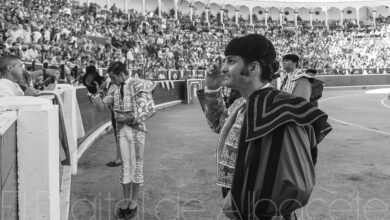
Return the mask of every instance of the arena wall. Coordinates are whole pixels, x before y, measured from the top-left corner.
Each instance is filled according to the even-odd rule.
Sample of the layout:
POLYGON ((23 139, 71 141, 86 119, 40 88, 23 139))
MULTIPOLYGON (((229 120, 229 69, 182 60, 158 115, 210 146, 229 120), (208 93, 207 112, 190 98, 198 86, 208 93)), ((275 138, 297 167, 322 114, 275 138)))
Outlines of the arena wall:
POLYGON ((186 90, 185 80, 178 80, 176 81, 167 81, 163 83, 159 83, 156 88, 153 94, 154 99, 156 105, 179 100, 185 100, 186 90))
MULTIPOLYGON (((339 9, 331 10, 328 11, 328 17, 329 21, 336 20, 340 20, 340 10, 344 10, 343 19, 347 20, 350 19, 356 19, 357 13, 355 8, 350 6, 339 9), (349 9, 351 13, 346 13, 349 9)), ((117 8, 124 10, 125 8, 125 0, 89 0, 89 2, 98 4, 102 7, 106 6, 108 2, 110 8, 114 3, 117 8)), ((372 14, 369 8, 365 7, 359 7, 359 20, 363 22, 364 25, 372 25, 372 14)), ((377 17, 383 16, 384 17, 390 16, 390 11, 387 5, 373 5, 369 1, 365 6, 375 6, 377 9, 377 17)), ((142 0, 128 0, 128 9, 140 12, 142 11, 142 0)), ((154 12, 158 6, 158 0, 145 0, 145 8, 146 12, 154 12)), ((207 3, 199 1, 194 1, 194 14, 200 15, 205 10, 205 6, 207 3)), ((173 0, 161 0, 161 10, 164 12, 169 12, 169 10, 174 8, 173 4, 173 0)), ((189 2, 193 1, 178 1, 178 10, 186 14, 189 14, 189 2)), ((318 6, 314 11, 318 11, 320 14, 313 14, 313 20, 325 21, 325 14, 322 8, 318 6)), ((247 21, 249 17, 249 8, 245 6, 240 8, 238 4, 233 7, 239 7, 240 9, 239 14, 247 21)), ((275 10, 269 10, 270 14, 273 20, 279 20, 279 9, 275 10)), ((220 5, 217 7, 210 7, 210 14, 214 15, 214 16, 220 12, 220 5)), ((294 13, 284 14, 284 16, 290 21, 294 21, 294 13)), ((309 14, 299 13, 301 18, 308 21, 310 19, 309 14)), ((227 7, 229 17, 233 17, 235 14, 235 10, 227 7)), ((88 0, 77 0, 81 4, 88 3, 88 0)), ((265 7, 260 1, 258 5, 260 7, 265 7)), ((264 20, 264 16, 257 14, 259 19, 260 17, 264 20)), ((332 7, 332 3, 328 5, 329 9, 332 7)), ((292 2, 290 8, 294 8, 293 3, 292 2)), ((310 5, 306 8, 312 8, 310 5)), ((257 11, 252 13, 256 15, 257 11)), ((288 8, 284 8, 285 11, 288 8)), ((264 9, 262 9, 263 13, 264 9)))
POLYGON ((84 137, 78 139, 79 144, 88 137, 91 133, 104 124, 108 121, 110 120, 110 113, 109 111, 105 111, 99 112, 96 107, 93 106, 90 101, 89 97, 87 95, 87 89, 84 87, 79 87, 76 91, 76 95, 79 106, 83 124, 85 133, 84 137))
MULTIPOLYGON (((76 92, 77 100, 79 104, 80 111, 84 127, 85 135, 84 137, 78 139, 79 144, 84 141, 87 137, 97 129, 109 121, 110 121, 110 111, 105 111, 99 112, 96 107, 93 106, 87 96, 87 89, 83 87, 79 87, 76 92)), ((185 80, 178 80, 176 81, 163 81, 157 85, 153 95, 156 105, 167 103, 180 100, 184 102, 186 93, 185 88, 185 80)))
MULTIPOLYGON (((107 111, 100 112, 91 104, 89 99, 87 96, 87 90, 80 86, 77 90, 77 98, 79 105, 83 123, 86 135, 78 140, 79 144, 88 137, 92 132, 110 120, 110 113, 107 111)), ((390 85, 390 74, 376 75, 349 75, 345 76, 333 75, 320 75, 316 77, 325 82, 325 87, 339 87, 375 85, 390 85)), ((170 81, 160 81, 153 94, 156 105, 177 101, 181 101, 181 103, 189 103, 188 96, 194 96, 192 89, 187 90, 186 80, 178 80, 170 81)), ((202 81, 204 80, 198 79, 202 81)))
POLYGON ((355 86, 376 85, 390 85, 390 74, 376 74, 374 75, 355 75, 335 76, 320 75, 316 77, 325 82, 325 87, 351 86, 355 86))
POLYGON ((16 160, 17 156, 16 139, 16 121, 17 115, 16 111, 9 111, 11 112, 0 113, 0 180, 1 178, 0 193, 1 198, 0 201, 0 219, 16 220, 18 219, 17 212, 17 167, 16 160))

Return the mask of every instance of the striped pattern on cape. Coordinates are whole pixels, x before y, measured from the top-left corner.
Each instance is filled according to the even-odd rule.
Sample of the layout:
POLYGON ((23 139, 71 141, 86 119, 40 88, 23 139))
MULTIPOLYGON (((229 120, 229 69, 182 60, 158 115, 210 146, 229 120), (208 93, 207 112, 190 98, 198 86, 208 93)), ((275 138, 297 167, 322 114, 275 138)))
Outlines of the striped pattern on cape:
POLYGON ((327 122, 327 114, 317 108, 311 103, 300 97, 294 97, 284 92, 271 88, 258 90, 247 99, 247 110, 240 136, 236 166, 231 193, 234 214, 239 219, 270 219, 277 215, 289 215, 302 206, 306 204, 309 199, 315 183, 315 172, 310 152, 311 142, 318 143, 331 131, 331 127, 327 122))
POLYGON ((295 97, 288 94, 272 88, 267 88, 265 89, 259 90, 250 96, 247 103, 247 125, 248 129, 246 135, 246 141, 252 141, 262 137, 271 132, 278 127, 289 122, 292 122, 300 126, 312 125, 314 128, 318 144, 331 130, 331 126, 327 122, 328 117, 326 113, 316 107, 311 103, 300 97, 295 97))

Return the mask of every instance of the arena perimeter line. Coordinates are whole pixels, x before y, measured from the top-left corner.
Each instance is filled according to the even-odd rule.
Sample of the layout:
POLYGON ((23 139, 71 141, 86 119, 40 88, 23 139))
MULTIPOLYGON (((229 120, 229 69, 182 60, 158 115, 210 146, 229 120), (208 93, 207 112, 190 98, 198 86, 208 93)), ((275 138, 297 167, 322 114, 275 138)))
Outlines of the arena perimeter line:
POLYGON ((60 191, 60 220, 68 220, 69 218, 70 199, 71 183, 71 175, 72 170, 71 166, 63 166, 63 171, 61 180, 60 191))
POLYGON ((390 108, 390 106, 385 103, 385 101, 388 99, 386 98, 385 98, 381 100, 381 103, 384 107, 389 108, 390 108))
POLYGON ((325 90, 354 90, 359 89, 366 90, 370 89, 385 88, 389 88, 390 86, 390 85, 366 85, 348 86, 326 86, 326 83, 324 89, 325 90))
MULTIPOLYGON (((354 124, 344 121, 331 117, 328 118, 339 123, 354 127, 366 130, 373 132, 378 133, 385 135, 390 136, 390 133, 389 133, 382 131, 370 128, 368 128, 364 126, 356 124, 354 124)), ((331 97, 323 100, 320 100, 320 103, 322 103, 330 100, 343 98, 357 96, 366 95, 366 93, 361 94, 347 95, 331 97)), ((385 105, 384 103, 381 104, 385 105)), ((389 109, 390 107, 390 106, 388 106, 389 109)), ((383 99, 382 101, 384 101, 383 99)), ((387 105, 385 106, 387 107, 387 105)))

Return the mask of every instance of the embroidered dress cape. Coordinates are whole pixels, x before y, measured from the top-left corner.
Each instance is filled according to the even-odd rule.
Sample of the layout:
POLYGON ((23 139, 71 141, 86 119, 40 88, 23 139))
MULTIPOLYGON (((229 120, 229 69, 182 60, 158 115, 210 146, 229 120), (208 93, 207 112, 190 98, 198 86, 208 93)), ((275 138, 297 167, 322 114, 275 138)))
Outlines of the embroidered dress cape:
POLYGON ((306 205, 309 199, 315 183, 315 177, 312 148, 316 147, 331 130, 331 126, 327 122, 328 115, 300 97, 294 97, 285 93, 272 88, 268 88, 257 91, 248 98, 243 126, 240 135, 236 165, 231 192, 231 198, 236 217, 244 219, 265 219, 279 215, 288 216, 297 209, 306 205))
MULTIPOLYGON (((273 88, 265 88, 254 93, 245 104, 241 100, 237 100, 229 109, 225 109, 219 93, 204 93, 200 90, 198 94, 202 108, 205 113, 211 128, 220 135, 217 152, 217 184, 223 186, 220 182, 230 184, 231 194, 226 198, 233 200, 235 217, 245 219, 252 219, 256 216, 275 216, 275 209, 268 205, 254 208, 247 201, 269 199, 279 205, 287 199, 291 198, 306 202, 310 195, 315 182, 315 180, 312 150, 332 128, 326 123, 327 115, 300 97, 294 97, 273 88), (226 170, 221 162, 227 160, 222 152, 227 150, 236 158, 231 164, 230 170, 226 170), (241 113, 243 118, 238 132, 231 128, 236 124, 236 119, 241 113), (229 147, 229 142, 236 143, 234 148, 229 147), (281 150, 275 152, 276 147, 281 150)), ((295 204, 289 203, 282 211, 282 215, 289 215, 297 208, 295 204)))

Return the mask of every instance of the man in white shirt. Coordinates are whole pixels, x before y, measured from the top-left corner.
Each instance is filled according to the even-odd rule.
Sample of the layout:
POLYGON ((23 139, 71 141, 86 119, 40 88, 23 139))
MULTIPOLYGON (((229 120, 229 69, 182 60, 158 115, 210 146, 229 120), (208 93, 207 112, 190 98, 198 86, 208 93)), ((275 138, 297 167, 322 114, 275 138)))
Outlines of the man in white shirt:
POLYGON ((0 71, 1 75, 0 84, 0 98, 3 97, 22 96, 25 94, 24 93, 18 84, 24 82, 23 71, 23 67, 22 63, 18 57, 14 56, 4 56, 0 58, 0 71))
POLYGON ((45 27, 41 32, 45 41, 50 41, 50 30, 46 29, 45 27))
POLYGON ((128 49, 130 50, 128 51, 126 56, 127 60, 129 60, 131 62, 135 61, 134 60, 134 55, 132 51, 132 49, 128 49))
POLYGON ((7 97, 20 96, 24 96, 24 93, 18 84, 15 83, 10 80, 2 78, 0 80, 0 98, 7 97))
MULTIPOLYGON (((8 55, 6 56, 0 57, 0 98, 6 97, 21 96, 25 95, 28 96, 35 96, 38 92, 34 88, 29 86, 28 83, 29 79, 34 79, 43 75, 44 75, 43 70, 40 70, 32 72, 24 71, 23 69, 23 65, 21 61, 17 56, 8 55), (28 85, 24 93, 19 85, 20 84, 28 85)), ((59 72, 56 70, 46 70, 47 74, 51 74, 55 75, 59 78, 59 72)))
POLYGON ((159 45, 162 45, 164 42, 164 40, 160 35, 157 39, 156 43, 159 45))
POLYGON ((12 43, 15 42, 16 42, 17 38, 21 37, 22 38, 23 38, 23 34, 22 29, 21 27, 20 29, 18 25, 15 25, 11 28, 13 29, 9 29, 6 33, 7 38, 7 42, 9 39, 12 43))
POLYGON ((37 43, 39 39, 43 38, 42 37, 42 34, 39 30, 38 28, 34 28, 34 30, 32 34, 32 43, 37 43))
POLYGON ((24 54, 25 60, 30 61, 31 61, 35 60, 38 56, 39 55, 38 53, 38 49, 37 51, 36 46, 37 45, 33 44, 29 47, 31 48, 27 50, 24 54))
POLYGON ((31 30, 26 23, 25 25, 24 23, 22 31, 23 43, 28 44, 30 44, 32 40, 31 37, 31 30))

